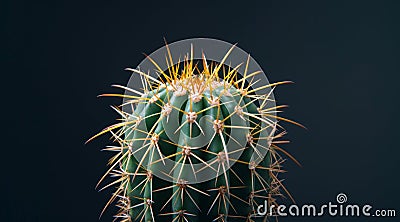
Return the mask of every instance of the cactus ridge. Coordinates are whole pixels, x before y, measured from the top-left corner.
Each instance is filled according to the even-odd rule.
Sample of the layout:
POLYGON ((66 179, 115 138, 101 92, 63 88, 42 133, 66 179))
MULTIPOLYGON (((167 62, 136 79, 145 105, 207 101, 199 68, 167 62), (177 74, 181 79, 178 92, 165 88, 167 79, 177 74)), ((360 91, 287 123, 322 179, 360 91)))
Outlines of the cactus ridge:
MULTIPOLYGON (((267 106, 273 101, 272 92, 277 85, 292 83, 287 80, 256 88, 253 87, 260 72, 247 73, 248 59, 243 74, 238 74, 239 67, 231 68, 215 62, 209 63, 204 56, 199 65, 191 56, 186 56, 183 62, 173 65, 172 58, 167 56, 168 70, 156 70, 161 76, 157 79, 137 69, 126 69, 141 77, 142 89, 132 89, 118 85, 114 86, 128 91, 136 95, 112 94, 104 94, 100 96, 114 96, 127 98, 127 102, 119 106, 112 107, 121 117, 122 121, 108 127, 92 137, 89 141, 105 133, 111 133, 113 141, 118 145, 108 146, 104 150, 117 152, 109 161, 111 167, 100 180, 98 186, 108 175, 116 179, 101 188, 116 187, 115 191, 102 212, 114 201, 119 209, 118 214, 114 216, 116 221, 153 221, 157 220, 176 221, 256 221, 263 219, 255 217, 257 207, 265 202, 270 206, 277 204, 276 199, 283 195, 282 190, 291 198, 290 194, 278 178, 279 173, 286 172, 281 168, 286 156, 298 163, 291 155, 281 148, 280 144, 288 142, 282 139, 286 132, 277 122, 282 120, 302 126, 291 120, 276 116, 284 106, 267 106), (270 95, 256 95, 258 90, 270 88, 270 95), (133 113, 128 113, 123 111, 122 106, 132 106, 133 113), (200 179, 211 175, 211 179, 200 179), (156 175, 163 175, 163 179, 156 175)), ((231 49, 224 58, 223 62, 229 55, 231 49)))

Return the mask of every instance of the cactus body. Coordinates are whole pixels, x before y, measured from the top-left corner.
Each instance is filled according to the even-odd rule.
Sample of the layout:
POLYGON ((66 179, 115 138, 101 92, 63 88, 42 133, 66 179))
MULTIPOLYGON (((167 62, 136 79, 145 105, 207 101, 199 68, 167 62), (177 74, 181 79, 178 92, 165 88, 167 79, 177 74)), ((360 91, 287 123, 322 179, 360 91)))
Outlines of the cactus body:
MULTIPOLYGON (((219 64, 208 64, 204 58, 202 69, 196 67, 193 59, 186 59, 183 64, 183 68, 175 65, 168 70, 158 70, 163 75, 157 80, 138 70, 131 70, 140 76, 143 82, 143 90, 122 88, 134 91, 138 96, 126 96, 130 101, 129 105, 133 107, 133 113, 127 113, 115 107, 123 119, 121 123, 109 127, 100 133, 111 132, 119 146, 106 149, 119 152, 112 160, 113 165, 107 173, 117 177, 116 181, 106 186, 118 186, 111 200, 118 199, 119 212, 115 217, 122 221, 256 221, 263 219, 255 217, 258 206, 266 202, 270 205, 275 203, 275 196, 280 195, 279 191, 282 186, 276 175, 281 172, 282 157, 276 152, 282 149, 277 146, 276 139, 281 137, 284 133, 277 133, 277 119, 286 120, 275 115, 279 107, 265 108, 270 99, 270 95, 256 95, 257 89, 252 89, 252 82, 256 80, 257 73, 245 73, 241 78, 237 73, 237 69, 227 69, 219 64), (164 175, 163 180, 155 175, 164 175)), ((280 82, 263 87, 272 87, 286 82, 280 82)))

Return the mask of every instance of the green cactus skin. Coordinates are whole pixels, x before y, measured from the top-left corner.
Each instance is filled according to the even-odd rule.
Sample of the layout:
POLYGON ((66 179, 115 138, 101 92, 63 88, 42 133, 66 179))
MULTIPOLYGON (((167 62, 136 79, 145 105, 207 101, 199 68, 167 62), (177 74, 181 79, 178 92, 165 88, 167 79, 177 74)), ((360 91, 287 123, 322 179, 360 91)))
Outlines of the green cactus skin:
MULTIPOLYGON (((116 220, 123 221, 261 221, 266 218, 254 217, 258 206, 266 200, 269 205, 276 204, 275 198, 281 195, 280 189, 287 191, 276 177, 281 171, 281 164, 284 158, 276 151, 281 151, 290 158, 289 154, 276 145, 285 141, 276 141, 286 133, 276 125, 278 119, 300 125, 292 121, 276 116, 277 109, 284 106, 265 108, 270 98, 269 95, 258 95, 253 93, 260 89, 251 89, 252 83, 258 73, 247 73, 241 78, 237 74, 237 69, 224 70, 219 64, 207 66, 202 70, 195 69, 193 60, 185 59, 183 70, 174 65, 167 73, 159 69, 162 76, 158 81, 137 70, 130 69, 145 80, 142 92, 120 86, 117 87, 136 92, 137 96, 130 96, 114 94, 106 94, 102 96, 119 96, 129 98, 134 108, 133 113, 126 113, 117 107, 113 107, 123 118, 122 122, 108 127, 93 138, 110 131, 119 146, 105 148, 119 153, 111 160, 112 166, 99 183, 109 174, 118 179, 104 187, 117 186, 117 190, 113 195, 106 207, 115 200, 120 210, 116 216, 116 220), (202 169, 194 170, 193 164, 205 164, 205 168, 212 169, 216 175, 210 180, 192 184, 187 178, 195 178, 202 169), (201 147, 194 147, 191 139, 205 134, 214 136, 201 147), (169 117, 178 114, 179 128, 172 128, 169 117), (176 165, 166 171, 162 171, 167 160, 175 161, 176 165), (162 172, 171 178, 170 182, 157 177, 153 172, 162 172), (228 151, 228 142, 239 144, 237 149, 228 151), (169 137, 171 130, 174 131, 175 141, 169 137), (236 158, 232 157, 235 152, 242 153, 236 158), (203 116, 207 117, 205 122, 200 121, 203 116), (233 165, 229 168, 231 160, 233 165)), ((261 88, 269 88, 289 82, 284 81, 272 84, 261 88)), ((203 58, 203 65, 208 62, 203 58)))

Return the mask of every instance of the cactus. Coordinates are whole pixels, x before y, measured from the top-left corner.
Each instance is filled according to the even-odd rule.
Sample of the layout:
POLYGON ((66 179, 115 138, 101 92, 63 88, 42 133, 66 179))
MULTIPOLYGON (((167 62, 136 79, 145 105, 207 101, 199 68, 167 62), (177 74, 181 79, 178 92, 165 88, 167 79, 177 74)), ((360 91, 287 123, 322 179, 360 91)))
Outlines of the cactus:
MULTIPOLYGON (((298 162, 278 145, 287 141, 278 141, 286 133, 277 121, 287 121, 296 125, 300 124, 276 115, 279 109, 286 106, 267 106, 271 100, 271 95, 256 95, 257 90, 268 88, 272 89, 278 85, 291 82, 283 81, 256 88, 252 87, 260 72, 247 73, 247 68, 241 77, 237 74, 238 67, 234 68, 227 67, 219 63, 210 63, 204 58, 198 63, 187 55, 183 62, 170 66, 167 71, 159 69, 160 77, 157 79, 137 69, 127 69, 140 77, 143 86, 141 90, 114 85, 137 95, 105 94, 101 96, 117 96, 126 98, 128 102, 121 106, 133 106, 133 113, 124 112, 121 107, 112 107, 121 115, 122 121, 108 127, 90 139, 109 132, 118 146, 108 146, 104 150, 118 152, 110 161, 111 167, 101 179, 99 184, 109 175, 118 178, 101 189, 116 185, 116 189, 105 208, 112 202, 116 201, 119 211, 115 218, 120 221, 228 221, 256 221, 261 219, 254 217, 259 205, 266 203, 270 206, 276 204, 276 200, 283 190, 291 197, 278 178, 278 174, 284 172, 280 166, 284 160, 281 153, 298 162)), ((172 63, 172 57, 167 57, 167 62, 172 63)), ((229 56, 230 50, 222 60, 229 56)))

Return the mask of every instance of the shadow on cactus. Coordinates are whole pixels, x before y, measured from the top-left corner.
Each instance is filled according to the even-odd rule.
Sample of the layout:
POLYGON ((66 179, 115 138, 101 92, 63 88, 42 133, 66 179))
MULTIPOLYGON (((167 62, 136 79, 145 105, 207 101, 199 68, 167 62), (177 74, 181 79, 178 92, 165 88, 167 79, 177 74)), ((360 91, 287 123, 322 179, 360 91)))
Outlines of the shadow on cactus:
POLYGON ((203 53, 202 59, 193 59, 193 49, 180 61, 174 63, 167 44, 168 53, 165 59, 168 69, 164 70, 150 58, 160 75, 156 78, 138 69, 127 69, 133 73, 141 83, 140 90, 118 85, 113 85, 132 94, 104 94, 100 96, 115 96, 124 98, 124 104, 112 108, 121 116, 122 121, 108 127, 89 140, 106 133, 111 133, 113 141, 118 145, 109 146, 104 149, 118 153, 109 161, 111 166, 99 182, 100 185, 108 175, 116 179, 102 188, 117 187, 115 191, 104 209, 114 201, 119 209, 115 219, 119 221, 258 221, 266 219, 255 217, 257 207, 266 201, 269 205, 276 205, 276 198, 282 195, 281 190, 287 195, 292 198, 277 176, 283 172, 281 165, 285 159, 281 154, 299 162, 277 145, 288 142, 281 139, 285 133, 284 129, 279 125, 279 121, 285 121, 301 126, 296 122, 277 116, 278 111, 286 106, 276 106, 272 92, 277 85, 291 83, 286 81, 255 87, 260 71, 248 73, 249 58, 235 68, 224 64, 235 46, 230 49, 219 63, 208 61, 203 53), (256 94, 263 89, 270 89, 268 94, 256 94), (244 72, 239 75, 238 68, 243 66, 244 72), (131 112, 124 111, 123 106, 129 106, 131 112))

